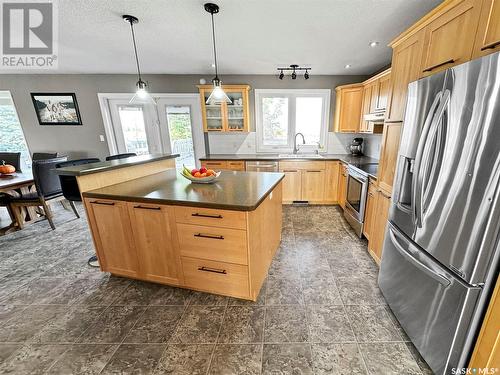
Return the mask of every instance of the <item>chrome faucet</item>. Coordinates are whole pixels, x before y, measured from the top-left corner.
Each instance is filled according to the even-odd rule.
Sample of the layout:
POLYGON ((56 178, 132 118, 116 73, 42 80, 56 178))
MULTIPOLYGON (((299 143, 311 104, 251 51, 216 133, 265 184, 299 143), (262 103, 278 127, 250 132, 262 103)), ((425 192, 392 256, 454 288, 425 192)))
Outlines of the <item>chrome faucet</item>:
POLYGON ((305 139, 303 134, 299 132, 300 133, 296 133, 294 140, 294 143, 293 154, 297 154, 297 153, 299 150, 297 143, 297 137, 299 134, 302 138, 302 144, 306 144, 305 139))

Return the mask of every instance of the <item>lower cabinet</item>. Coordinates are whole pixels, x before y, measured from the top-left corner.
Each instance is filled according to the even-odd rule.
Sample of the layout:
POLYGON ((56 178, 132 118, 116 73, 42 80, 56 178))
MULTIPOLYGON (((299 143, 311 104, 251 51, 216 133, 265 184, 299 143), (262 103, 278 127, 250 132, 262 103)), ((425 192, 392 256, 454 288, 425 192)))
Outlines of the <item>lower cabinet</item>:
POLYGON ((324 201, 325 177, 325 170, 317 169, 306 169, 301 172, 301 194, 302 200, 307 201, 313 203, 319 203, 324 201))
POLYGON ((181 284, 181 268, 180 259, 174 245, 175 225, 174 208, 170 206, 132 203, 128 203, 129 211, 135 246, 138 254, 139 266, 141 275, 151 280, 163 283, 174 284, 181 284))
POLYGON ((347 191, 347 182, 348 178, 347 165, 341 162, 340 167, 340 171, 338 181, 338 191, 339 189, 338 197, 338 201, 340 206, 341 206, 344 210, 345 206, 347 191))
POLYGON ((100 262, 101 269, 105 271, 131 277, 139 277, 139 264, 137 252, 134 242, 127 204, 126 202, 96 199, 86 200, 86 207, 93 237, 94 242, 100 262))
POLYGON ((363 231, 364 236, 369 240, 370 240, 372 233, 372 228, 375 210, 376 208, 376 198, 377 190, 375 184, 370 178, 368 191, 364 218, 363 231))
POLYGON ((206 161, 201 161, 201 165, 205 166, 208 169, 212 169, 216 171, 224 170, 241 171, 245 171, 245 163, 244 161, 224 160, 208 160, 206 161))
POLYGON ((370 227, 368 249, 370 253, 377 263, 380 264, 384 240, 385 232, 389 211, 391 201, 390 196, 386 195, 380 188, 375 195, 375 200, 374 211, 372 214, 372 222, 370 227))
POLYGON ((301 200, 302 188, 301 171, 297 169, 280 168, 280 172, 282 172, 285 174, 285 178, 283 180, 283 202, 288 203, 292 202, 296 200, 301 200))

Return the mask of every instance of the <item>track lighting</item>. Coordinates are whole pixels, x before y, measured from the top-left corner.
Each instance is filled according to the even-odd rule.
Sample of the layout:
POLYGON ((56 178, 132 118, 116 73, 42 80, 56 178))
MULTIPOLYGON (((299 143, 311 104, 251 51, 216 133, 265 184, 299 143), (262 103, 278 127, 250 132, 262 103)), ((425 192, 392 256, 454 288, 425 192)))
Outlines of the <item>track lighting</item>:
POLYGON ((278 78, 282 81, 285 76, 284 70, 285 71, 292 71, 292 72, 290 76, 292 80, 296 80, 297 78, 297 71, 305 71, 304 75, 304 79, 306 79, 306 80, 310 78, 310 75, 308 71, 312 69, 309 67, 301 67, 297 64, 293 64, 288 67, 280 67, 276 69, 281 72, 278 76, 278 78))

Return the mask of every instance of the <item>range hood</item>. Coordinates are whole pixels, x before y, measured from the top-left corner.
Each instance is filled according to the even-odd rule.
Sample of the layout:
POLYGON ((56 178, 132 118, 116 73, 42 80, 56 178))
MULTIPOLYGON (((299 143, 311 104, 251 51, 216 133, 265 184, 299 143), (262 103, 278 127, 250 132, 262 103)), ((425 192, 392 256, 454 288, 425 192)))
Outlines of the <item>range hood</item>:
POLYGON ((384 122, 385 115, 385 111, 379 111, 381 112, 376 112, 364 115, 364 120, 368 122, 379 124, 384 122))

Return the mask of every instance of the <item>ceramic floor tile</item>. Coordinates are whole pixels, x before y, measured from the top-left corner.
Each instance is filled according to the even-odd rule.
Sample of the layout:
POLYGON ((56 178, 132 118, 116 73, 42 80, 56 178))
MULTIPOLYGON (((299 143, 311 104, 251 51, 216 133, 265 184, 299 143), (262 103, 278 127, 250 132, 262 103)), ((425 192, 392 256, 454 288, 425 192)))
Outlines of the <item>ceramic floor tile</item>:
POLYGON ((265 301, 267 288, 267 280, 264 280, 263 284, 261 288, 258 296, 256 301, 244 300, 245 299, 233 298, 229 297, 228 300, 228 305, 231 306, 261 306, 265 305, 265 301))
POLYGON ((219 337, 218 342, 221 343, 257 343, 262 342, 263 338, 264 321, 265 307, 247 306, 229 306, 226 310, 219 337))
POLYGON ((314 305, 307 307, 307 318, 310 334, 310 342, 316 342, 327 343, 352 342, 356 341, 352 328, 343 306, 326 306, 314 305))
POLYGON ((170 344, 163 353, 154 372, 155 375, 203 375, 207 374, 212 354, 214 349, 214 345, 198 344, 189 345, 183 344, 170 344))
POLYGON ((380 291, 377 284, 377 280, 368 277, 360 276, 340 276, 336 278, 337 286, 344 304, 361 305, 386 304, 385 300, 380 291))
POLYGON ((262 350, 261 345, 251 345, 247 344, 243 345, 238 345, 218 344, 215 349, 211 363, 209 373, 211 375, 260 375, 261 371, 261 358, 262 350))
POLYGON ((131 329, 144 311, 146 307, 132 306, 111 306, 100 315, 94 321, 78 340, 81 343, 121 343, 122 341, 131 329))
POLYGON ((128 306, 146 306, 150 304, 154 297, 163 287, 163 285, 140 281, 133 281, 127 288, 124 292, 119 295, 117 299, 112 302, 113 305, 128 306))
POLYGON ((366 375, 367 373, 361 354, 356 343, 337 343, 333 344, 312 344, 312 358, 315 375, 324 375, 328 374, 343 375, 366 375))
POLYGON ((151 374, 155 369, 167 345, 155 344, 122 344, 113 355, 100 374, 121 374, 125 375, 132 374, 151 374))
POLYGON ((377 375, 408 375, 423 374, 408 349, 404 343, 370 343, 368 344, 360 344, 361 352, 364 358, 367 367, 370 374, 377 375))
POLYGON ((267 282, 266 299, 266 305, 289 305, 304 304, 304 298, 300 279, 296 278, 273 278, 269 277, 267 282))
POLYGON ((150 301, 150 305, 179 305, 183 306, 188 304, 191 298, 193 293, 191 290, 173 287, 168 286, 164 286, 155 294, 150 301))
POLYGON ((118 345, 104 344, 77 344, 69 347, 67 351, 61 356, 57 360, 52 366, 48 372, 52 375, 65 375, 69 374, 80 375, 95 375, 99 374, 118 347, 118 345))
POLYGON ((9 358, 11 354, 18 350, 21 346, 23 344, 1 344, 0 342, 0 365, 4 362, 9 358))
POLYGON ((25 308, 25 306, 13 305, 1 305, 0 308, 0 326, 11 318, 17 313, 25 308))
POLYGON ((2 301, 2 304, 27 305, 32 304, 36 304, 44 300, 45 297, 49 295, 52 290, 65 281, 62 279, 58 278, 56 279, 39 279, 31 281, 30 283, 22 287, 10 295, 2 301))
POLYGON ((305 309, 300 306, 270 306, 266 308, 264 336, 264 341, 268 343, 304 342, 308 342, 309 338, 305 309))
POLYGON ((336 283, 331 275, 326 277, 319 277, 302 279, 302 287, 306 306, 307 305, 343 305, 336 283))
POLYGON ((315 372, 313 372, 312 356, 309 344, 264 344, 263 350, 262 367, 262 375, 290 374, 311 375, 315 372))
POLYGON ((104 277, 97 280, 95 285, 84 294, 81 298, 76 301, 77 304, 87 305, 106 306, 111 305, 113 301, 123 294, 132 281, 131 280, 119 277, 109 276, 111 277, 104 277))
POLYGON ((164 343, 168 342, 174 331, 184 311, 184 306, 149 306, 139 319, 131 330, 127 335, 124 340, 125 343, 164 343))
POLYGON ((173 343, 215 343, 219 333, 225 308, 217 306, 189 306, 185 312, 177 326, 175 331, 170 340, 173 343))
POLYGON ((191 297, 189 301, 189 305, 215 306, 227 306, 229 298, 225 296, 218 295, 202 292, 192 291, 191 297))
POLYGON ((392 341, 403 341, 398 331, 391 320, 384 306, 383 305, 361 306, 347 305, 345 308, 358 342, 392 341))
POLYGON ((422 357, 414 345, 410 342, 405 342, 406 345, 416 362, 420 369, 423 375, 434 375, 433 371, 432 371, 428 365, 422 357))
POLYGON ((68 346, 62 345, 41 345, 32 344, 28 345, 25 345, 20 348, 11 355, 8 360, 3 363, 0 367, 0 373, 4 374, 31 375, 44 374, 53 364, 68 348, 68 346))

